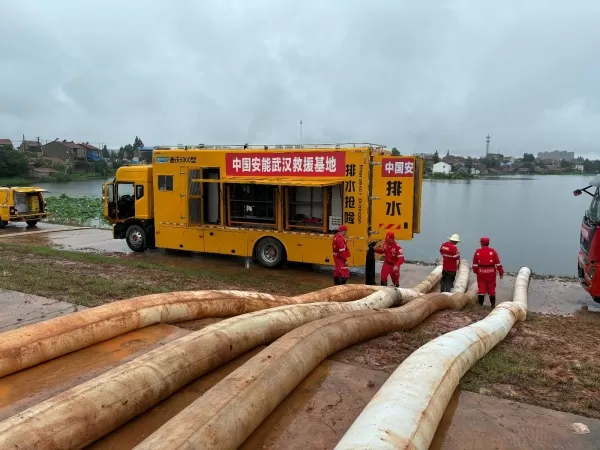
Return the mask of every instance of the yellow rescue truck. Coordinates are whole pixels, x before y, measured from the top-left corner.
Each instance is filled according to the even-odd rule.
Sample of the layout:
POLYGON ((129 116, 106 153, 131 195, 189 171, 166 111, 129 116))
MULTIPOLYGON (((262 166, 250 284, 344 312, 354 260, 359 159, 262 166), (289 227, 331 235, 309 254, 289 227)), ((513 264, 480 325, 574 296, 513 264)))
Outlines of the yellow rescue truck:
POLYGON ((348 266, 364 266, 368 241, 383 239, 387 231, 394 231, 397 240, 410 240, 419 231, 423 164, 422 159, 411 156, 393 156, 381 146, 366 144, 326 145, 239 146, 154 147, 152 165, 132 165, 119 168, 113 181, 104 184, 104 216, 113 226, 113 238, 125 240, 132 251, 141 252, 149 248, 173 249, 253 257, 264 267, 277 267, 285 261, 329 265, 333 264, 331 242, 333 235, 341 224, 348 225, 347 235, 352 256, 348 266))
POLYGON ((35 187, 12 187, 0 186, 0 228, 5 228, 9 222, 26 222, 28 226, 34 226, 42 219, 47 217, 46 208, 46 204, 43 195, 46 190, 35 187))

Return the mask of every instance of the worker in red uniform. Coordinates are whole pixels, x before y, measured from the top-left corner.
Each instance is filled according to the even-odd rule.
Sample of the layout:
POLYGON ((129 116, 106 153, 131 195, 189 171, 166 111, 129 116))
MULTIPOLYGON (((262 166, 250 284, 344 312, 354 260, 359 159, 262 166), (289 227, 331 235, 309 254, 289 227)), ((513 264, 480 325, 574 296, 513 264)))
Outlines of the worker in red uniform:
POLYGON ((395 239, 395 236, 393 232, 387 232, 385 242, 379 243, 375 250, 376 253, 384 255, 384 261, 381 273, 381 286, 387 286, 387 281, 389 275, 394 286, 399 287, 400 271, 400 267, 405 261, 402 248, 398 244, 395 239))
POLYGON ((346 284, 349 277, 349 269, 347 264, 347 260, 350 256, 350 252, 346 241, 347 227, 346 225, 341 225, 338 229, 338 233, 334 236, 332 245, 334 264, 334 270, 333 274, 334 278, 334 284, 339 285, 346 284))
POLYGON ((440 285, 441 289, 441 292, 450 292, 453 287, 460 258, 460 254, 456 245, 460 242, 459 235, 455 233, 440 247, 440 253, 442 257, 442 276, 440 285))
POLYGON ((481 248, 477 249, 474 254, 473 261, 473 272, 477 275, 478 291, 478 301, 479 305, 483 305, 486 292, 489 296, 491 305, 494 309, 496 298, 496 271, 500 276, 501 280, 505 274, 497 252, 494 248, 489 247, 490 240, 487 236, 480 239, 481 244, 481 248))

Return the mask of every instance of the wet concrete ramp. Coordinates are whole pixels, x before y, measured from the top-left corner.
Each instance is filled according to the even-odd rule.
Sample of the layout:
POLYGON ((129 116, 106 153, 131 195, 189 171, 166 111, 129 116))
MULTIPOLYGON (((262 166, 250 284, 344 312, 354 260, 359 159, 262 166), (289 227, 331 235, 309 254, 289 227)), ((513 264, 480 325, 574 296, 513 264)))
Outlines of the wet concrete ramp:
MULTIPOLYGON (((245 450, 262 449, 333 449, 346 431, 387 378, 385 373, 327 359, 315 369, 277 408, 245 442, 240 448, 245 450)), ((600 449, 600 421, 471 393, 455 394, 430 449, 455 450, 491 448, 501 450, 519 448, 544 449, 600 449), (575 434, 571 427, 576 422, 583 422, 590 430, 590 434, 575 434)), ((186 329, 170 325, 156 325, 137 330, 0 379, 0 421, 48 398, 101 374, 165 343, 189 333, 186 329)), ((145 413, 92 444, 87 448, 120 450, 131 449, 264 347, 260 347, 189 384, 145 413)))

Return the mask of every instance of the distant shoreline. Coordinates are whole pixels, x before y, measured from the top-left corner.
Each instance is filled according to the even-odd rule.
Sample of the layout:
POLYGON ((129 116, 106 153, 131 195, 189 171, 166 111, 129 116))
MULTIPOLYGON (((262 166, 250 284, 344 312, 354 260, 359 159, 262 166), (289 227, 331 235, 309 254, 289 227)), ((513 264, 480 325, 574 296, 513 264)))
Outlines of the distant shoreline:
POLYGON ((423 180, 491 180, 496 179, 519 180, 531 180, 536 178, 534 177, 545 176, 589 176, 593 177, 598 174, 593 173, 535 173, 531 174, 492 174, 472 176, 448 174, 438 174, 434 175, 428 174, 423 176, 423 180))

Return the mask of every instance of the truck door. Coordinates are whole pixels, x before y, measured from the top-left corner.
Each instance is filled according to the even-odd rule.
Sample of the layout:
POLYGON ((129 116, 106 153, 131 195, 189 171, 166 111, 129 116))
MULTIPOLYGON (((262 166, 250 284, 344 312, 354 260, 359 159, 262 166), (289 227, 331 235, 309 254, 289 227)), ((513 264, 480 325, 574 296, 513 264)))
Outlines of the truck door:
POLYGON ((201 252, 205 252, 203 221, 203 201, 202 184, 200 180, 202 176, 202 169, 187 168, 187 184, 186 189, 187 195, 181 199, 183 200, 182 211, 186 212, 186 221, 187 227, 184 234, 186 243, 186 249, 201 252))
POLYGON ((371 172, 370 219, 370 239, 380 240, 385 238, 385 234, 390 231, 394 232, 396 240, 412 240, 414 233, 419 233, 420 225, 420 212, 422 177, 422 165, 420 159, 410 156, 400 156, 372 155, 371 160, 371 172))
POLYGON ((108 182, 103 185, 103 212, 104 216, 113 219, 117 218, 117 205, 114 194, 114 185, 112 182, 108 182))

